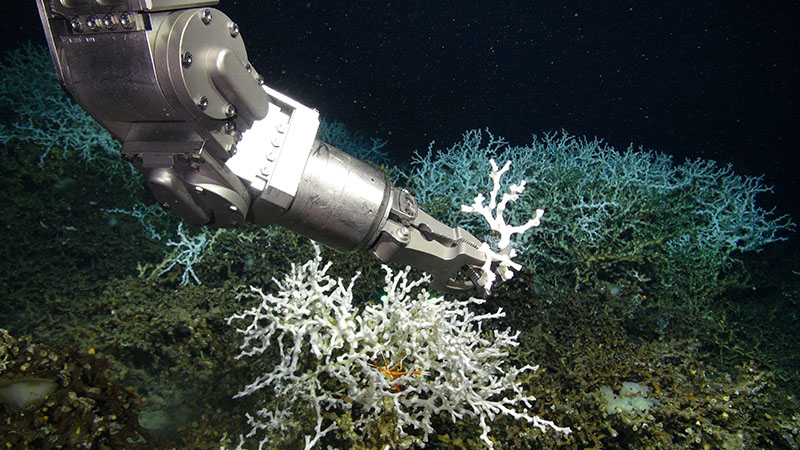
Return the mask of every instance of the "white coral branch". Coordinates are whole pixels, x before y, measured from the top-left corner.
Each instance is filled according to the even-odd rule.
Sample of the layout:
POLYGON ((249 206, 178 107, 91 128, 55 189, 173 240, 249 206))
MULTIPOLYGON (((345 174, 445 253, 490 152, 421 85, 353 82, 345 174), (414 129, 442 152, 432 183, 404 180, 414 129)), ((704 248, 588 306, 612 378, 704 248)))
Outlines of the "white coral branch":
POLYGON ((544 213, 544 209, 536 209, 536 217, 529 219, 524 225, 514 226, 506 223, 503 214, 509 201, 516 201, 525 188, 526 181, 522 180, 519 184, 511 184, 508 193, 504 193, 499 203, 497 203, 497 196, 501 187, 500 179, 510 169, 511 161, 507 161, 503 167, 499 169, 494 159, 490 159, 493 186, 488 205, 483 204, 486 199, 483 194, 479 194, 475 197, 472 206, 462 205, 461 210, 464 214, 479 214, 485 219, 491 229, 500 235, 496 250, 484 242, 480 249, 486 256, 486 260, 481 269, 483 273, 480 281, 489 293, 498 274, 505 280, 512 278, 515 271, 521 270, 521 266, 511 260, 517 254, 514 249, 510 248, 512 237, 517 234, 525 233, 531 228, 539 226, 544 213), (495 270, 491 270, 493 266, 497 266, 495 270))

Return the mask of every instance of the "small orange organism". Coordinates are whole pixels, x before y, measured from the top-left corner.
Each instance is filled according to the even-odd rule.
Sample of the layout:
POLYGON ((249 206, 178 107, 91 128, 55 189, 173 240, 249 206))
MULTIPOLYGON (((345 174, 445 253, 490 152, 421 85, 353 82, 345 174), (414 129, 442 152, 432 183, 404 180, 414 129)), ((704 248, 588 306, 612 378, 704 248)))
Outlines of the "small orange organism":
MULTIPOLYGON (((383 365, 380 365, 373 363, 373 366, 381 372, 388 378, 390 382, 396 381, 399 377, 407 375, 410 373, 412 375, 420 375, 423 373, 419 370, 415 370, 410 372, 403 370, 403 365, 402 360, 394 365, 390 366, 389 365, 385 358, 383 358, 383 365)), ((401 392, 400 384, 395 384, 394 386, 397 392, 401 392)))

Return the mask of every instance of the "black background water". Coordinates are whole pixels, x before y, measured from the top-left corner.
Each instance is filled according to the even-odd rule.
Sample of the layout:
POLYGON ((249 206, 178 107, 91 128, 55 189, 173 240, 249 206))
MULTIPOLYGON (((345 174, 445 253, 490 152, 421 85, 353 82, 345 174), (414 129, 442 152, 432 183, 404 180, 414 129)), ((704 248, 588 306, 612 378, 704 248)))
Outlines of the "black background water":
MULTIPOLYGON (((459 140, 464 129, 488 127, 514 144, 527 144, 532 134, 563 128, 573 134, 602 138, 619 149, 632 143, 682 157, 702 157, 733 164, 739 174, 766 174, 766 182, 776 186, 777 196, 763 199, 765 206, 778 203, 780 211, 799 216, 798 187, 798 90, 800 46, 800 3, 793 1, 673 1, 649 6, 640 2, 552 1, 484 2, 321 2, 223 0, 217 7, 239 23, 252 61, 270 85, 321 111, 325 118, 343 121, 351 128, 389 140, 388 148, 397 159, 425 149, 433 139, 441 148, 459 140)), ((44 42, 33 0, 4 5, 6 19, 0 22, 3 49, 9 50, 28 40, 44 42)))

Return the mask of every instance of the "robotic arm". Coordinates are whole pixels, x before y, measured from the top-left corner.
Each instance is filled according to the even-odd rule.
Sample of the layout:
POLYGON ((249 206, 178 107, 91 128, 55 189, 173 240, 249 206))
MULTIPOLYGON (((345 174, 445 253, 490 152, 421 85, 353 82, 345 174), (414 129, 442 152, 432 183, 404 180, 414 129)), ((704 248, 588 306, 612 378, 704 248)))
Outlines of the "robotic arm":
POLYGON ((381 172, 316 138, 319 113, 268 87, 249 62, 238 25, 220 11, 212 8, 218 0, 36 0, 58 78, 79 104, 122 143, 122 157, 141 170, 159 203, 191 223, 233 228, 248 220, 260 226, 276 223, 336 249, 349 252, 368 252, 382 261, 410 265, 431 273, 434 288, 450 292, 482 291, 478 270, 487 258, 479 249, 482 243, 464 229, 447 227, 421 210, 411 193, 395 187, 381 172))

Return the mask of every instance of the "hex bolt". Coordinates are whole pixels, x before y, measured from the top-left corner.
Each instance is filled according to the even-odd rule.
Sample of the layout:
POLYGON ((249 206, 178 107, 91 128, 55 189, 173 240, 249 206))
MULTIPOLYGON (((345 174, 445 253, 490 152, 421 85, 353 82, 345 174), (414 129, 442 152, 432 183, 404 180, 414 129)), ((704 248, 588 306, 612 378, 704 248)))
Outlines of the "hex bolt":
POLYGON ((201 19, 205 25, 209 25, 211 23, 212 19, 212 15, 211 10, 207 9, 205 9, 202 13, 201 19))
POLYGON ((132 15, 127 12, 125 12, 120 15, 119 22, 125 29, 129 30, 133 29, 135 24, 132 15))
POLYGON ((114 16, 110 14, 106 14, 102 20, 103 25, 107 30, 112 31, 117 28, 117 24, 114 19, 114 16))
POLYGON ((410 233, 410 232, 409 228, 404 226, 399 229, 398 228, 397 235, 399 239, 404 241, 409 239, 410 233))
POLYGON ((86 25, 91 31, 96 32, 100 30, 101 29, 101 25, 99 20, 96 16, 92 15, 92 16, 88 17, 86 21, 86 25))
POLYGON ((236 116, 237 112, 235 105, 231 104, 229 104, 226 109, 225 113, 228 118, 232 118, 236 116))
POLYGON ((78 16, 74 17, 70 20, 70 26, 73 32, 78 33, 82 33, 83 29, 83 25, 78 16))
POLYGON ((188 68, 192 65, 193 59, 192 55, 191 53, 187 51, 182 56, 182 64, 184 68, 188 68))
POLYGON ((205 96, 201 96, 198 100, 197 104, 200 109, 204 111, 207 109, 209 102, 208 103, 208 98, 205 96))
POLYGON ((230 34, 232 38, 235 38, 239 36, 240 30, 238 24, 234 23, 232 23, 230 27, 230 34))
POLYGON ((232 120, 227 120, 226 119, 224 128, 226 133, 231 134, 236 133, 237 129, 235 122, 232 120))

